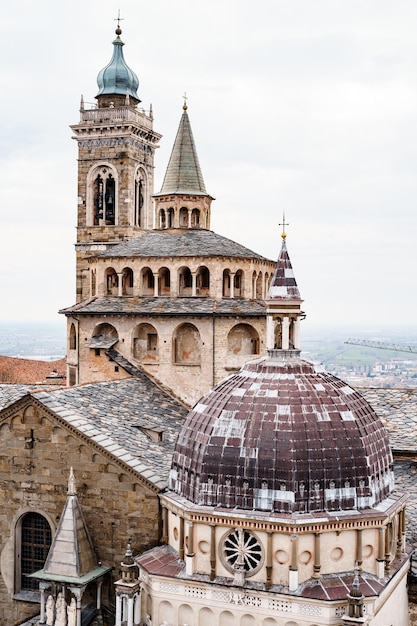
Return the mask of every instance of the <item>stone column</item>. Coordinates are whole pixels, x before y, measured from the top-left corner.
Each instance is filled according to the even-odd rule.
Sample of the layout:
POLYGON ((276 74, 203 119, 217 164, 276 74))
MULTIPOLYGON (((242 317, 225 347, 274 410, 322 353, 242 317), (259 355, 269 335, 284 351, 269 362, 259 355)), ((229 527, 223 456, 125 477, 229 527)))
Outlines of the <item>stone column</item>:
POLYGON ((390 561, 391 557, 390 550, 390 546, 392 535, 392 523, 390 522, 387 526, 385 536, 385 572, 389 574, 390 568, 390 561))
POLYGON ((197 272, 193 271, 195 272, 191 272, 192 276, 192 296, 196 296, 197 294, 197 272))
POLYGON ((153 273, 154 281, 154 297, 158 297, 158 273, 153 273))
POLYGON ((133 626, 134 606, 134 596, 129 596, 127 600, 127 626, 133 626))
POLYGON ((385 542, 385 526, 378 529, 378 546, 377 569, 377 575, 379 579, 384 579, 384 566, 385 562, 384 558, 385 542))
POLYGON ((289 348, 289 317, 285 316, 282 321, 282 349, 284 350, 288 350, 289 348))
POLYGON ((192 226, 192 209, 188 209, 188 228, 191 228, 192 226))
POLYGON ((230 272, 230 298, 234 298, 234 284, 235 272, 230 272))
POLYGON ((297 317, 294 321, 293 324, 293 337, 294 349, 299 350, 300 348, 300 318, 297 317))
POLYGON ((362 530, 357 530, 356 533, 357 540, 356 549, 356 558, 357 564, 359 571, 362 571, 363 556, 362 553, 362 530))
POLYGON ((272 540, 273 536, 271 532, 267 533, 266 557, 266 568, 267 578, 265 587, 268 591, 272 585, 272 540))
POLYGON ((273 350, 274 348, 274 322, 273 318, 271 314, 267 314, 266 325, 266 346, 267 350, 273 350))
POLYGON ((294 533, 291 537, 291 564, 289 570, 289 587, 290 591, 295 591, 298 586, 298 573, 297 552, 298 536, 294 533))
POLYGON ((97 582, 97 589, 96 608, 99 610, 101 607, 101 592, 103 581, 104 580, 100 579, 97 582))
POLYGON ((134 622, 135 626, 139 625, 140 621, 140 595, 136 593, 134 600, 134 622))
POLYGON ((180 516, 179 523, 179 556, 180 560, 184 560, 184 518, 180 516))
POLYGON ((320 569, 321 571, 321 561, 320 538, 320 534, 321 533, 317 532, 315 533, 314 552, 315 552, 314 557, 314 565, 313 578, 319 579, 321 576, 320 569))
POLYGON ((216 575, 216 547, 215 536, 216 528, 213 524, 210 528, 211 528, 210 547, 210 565, 211 569, 210 574, 210 580, 212 581, 215 579, 216 575))
POLYGON ((194 543, 193 532, 193 522, 187 522, 188 534, 188 541, 186 559, 186 573, 191 576, 193 573, 193 569, 194 551, 193 547, 194 543))
POLYGON ((123 294, 123 273, 119 273, 119 272, 117 273, 118 279, 118 296, 122 296, 123 294))
POLYGON ((115 626, 121 626, 122 620, 122 599, 121 597, 118 593, 116 596, 116 613, 115 626))

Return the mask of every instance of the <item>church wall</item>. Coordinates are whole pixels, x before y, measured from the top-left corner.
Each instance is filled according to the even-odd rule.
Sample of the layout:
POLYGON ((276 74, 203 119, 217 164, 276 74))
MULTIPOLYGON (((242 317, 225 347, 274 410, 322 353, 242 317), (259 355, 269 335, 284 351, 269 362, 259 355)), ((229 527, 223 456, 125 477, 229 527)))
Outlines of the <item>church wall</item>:
POLYGON ((28 602, 12 600, 12 595, 20 588, 14 579, 18 557, 15 546, 18 520, 27 512, 36 512, 47 518, 54 533, 66 499, 67 485, 70 468, 74 468, 79 501, 99 559, 106 565, 114 566, 116 579, 125 552, 127 540, 131 538, 132 548, 137 552, 154 545, 158 539, 158 498, 152 489, 146 486, 114 459, 102 453, 92 445, 62 425, 35 403, 26 402, 12 411, 4 411, 0 431, 0 624, 13 624, 36 613, 39 607, 28 602))
POLYGON ((68 317, 68 330, 74 321, 79 325, 77 350, 68 350, 68 366, 79 367, 79 382, 94 382, 119 379, 128 376, 124 370, 105 355, 106 349, 100 349, 100 355, 96 354, 96 350, 85 346, 91 339, 99 324, 106 323, 113 327, 117 332, 118 342, 113 347, 132 363, 141 367, 171 390, 186 403, 193 404, 215 384, 240 367, 249 359, 264 353, 265 318, 217 317, 214 322, 215 345, 213 351, 213 318, 208 316, 203 317, 183 316, 121 316, 116 315, 84 316, 68 317), (228 335, 237 324, 245 324, 259 338, 256 345, 260 354, 235 354, 229 350, 228 335), (143 361, 135 358, 135 332, 139 324, 148 324, 154 327, 158 336, 156 356, 153 360, 147 359, 143 361), (187 356, 187 362, 176 362, 176 351, 181 353, 183 337, 181 330, 182 324, 191 324, 198 330, 199 338, 198 354, 187 356), (215 361, 213 369, 213 353, 215 361))

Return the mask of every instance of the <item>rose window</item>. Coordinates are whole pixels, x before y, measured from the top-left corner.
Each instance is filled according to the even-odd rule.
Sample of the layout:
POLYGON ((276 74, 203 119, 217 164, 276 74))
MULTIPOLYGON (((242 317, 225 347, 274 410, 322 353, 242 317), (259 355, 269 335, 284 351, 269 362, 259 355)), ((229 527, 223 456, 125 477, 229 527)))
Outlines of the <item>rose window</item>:
POLYGON ((238 566, 242 567, 247 574, 251 575, 257 572, 262 565, 263 557, 263 552, 262 547, 254 534, 246 530, 238 529, 226 535, 223 540, 222 545, 222 559, 226 568, 233 572, 238 566))

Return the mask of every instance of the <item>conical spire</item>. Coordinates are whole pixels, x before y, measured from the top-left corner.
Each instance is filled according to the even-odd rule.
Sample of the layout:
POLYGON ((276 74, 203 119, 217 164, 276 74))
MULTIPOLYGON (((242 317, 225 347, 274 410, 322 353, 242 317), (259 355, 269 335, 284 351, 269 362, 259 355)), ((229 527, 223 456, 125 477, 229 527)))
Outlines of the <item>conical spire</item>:
POLYGON ((171 155, 161 190, 156 196, 178 194, 185 195, 189 194, 196 195, 208 195, 205 186, 199 162, 195 144, 187 111, 187 106, 185 103, 183 107, 183 112, 171 155))
POLYGON ((114 49, 112 58, 109 64, 99 72, 97 79, 99 90, 96 99, 103 95, 112 96, 127 96, 134 99, 135 104, 140 102, 137 92, 139 81, 137 75, 129 68, 124 59, 123 48, 124 44, 120 38, 122 31, 119 25, 116 29, 116 38, 113 42, 114 49))
POLYGON ((301 300, 300 293, 295 278, 291 263, 286 246, 286 235, 284 231, 281 236, 282 238, 282 245, 273 277, 271 281, 267 297, 266 300, 284 299, 301 300))
POLYGON ((98 564, 93 547, 81 510, 76 493, 74 474, 71 467, 68 485, 67 500, 55 535, 47 557, 43 572, 55 576, 68 576, 78 578, 97 568, 98 564))

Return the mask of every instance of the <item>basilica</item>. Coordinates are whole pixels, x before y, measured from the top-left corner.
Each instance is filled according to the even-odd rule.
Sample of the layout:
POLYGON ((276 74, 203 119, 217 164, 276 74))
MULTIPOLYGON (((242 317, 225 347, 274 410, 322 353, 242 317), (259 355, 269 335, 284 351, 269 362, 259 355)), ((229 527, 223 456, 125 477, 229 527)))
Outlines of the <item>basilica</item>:
POLYGON ((206 188, 185 103, 161 190, 154 192, 154 153, 162 137, 153 128, 153 108, 142 108, 138 77, 125 61, 119 25, 110 62, 98 74, 97 106, 87 109, 82 97, 79 122, 71 126, 78 149, 76 288, 74 304, 59 311, 67 320, 67 385, 0 385, 0 623, 10 625, 85 626, 89 624, 119 626, 405 626, 408 622, 407 578, 411 551, 407 538, 407 494, 396 485, 402 468, 394 458, 391 430, 402 431, 390 415, 378 416, 377 401, 370 403, 360 392, 301 357, 301 326, 306 314, 288 250, 285 222, 274 261, 210 230, 213 197, 206 188))

